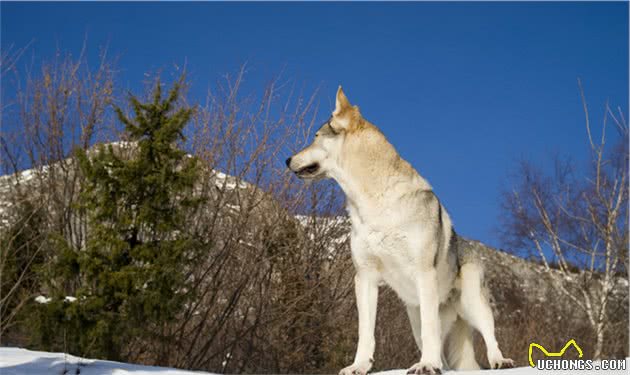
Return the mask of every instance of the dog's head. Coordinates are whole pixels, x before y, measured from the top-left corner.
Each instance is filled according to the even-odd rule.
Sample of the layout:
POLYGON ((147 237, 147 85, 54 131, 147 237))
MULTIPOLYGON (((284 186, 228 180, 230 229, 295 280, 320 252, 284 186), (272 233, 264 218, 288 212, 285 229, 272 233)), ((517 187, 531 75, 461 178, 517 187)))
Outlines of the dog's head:
POLYGON ((311 144, 296 154, 286 160, 287 167, 299 177, 303 179, 313 180, 330 177, 329 172, 336 166, 340 156, 345 137, 356 127, 360 116, 358 107, 351 105, 340 85, 336 95, 336 107, 331 116, 319 129, 315 134, 315 138, 311 144))

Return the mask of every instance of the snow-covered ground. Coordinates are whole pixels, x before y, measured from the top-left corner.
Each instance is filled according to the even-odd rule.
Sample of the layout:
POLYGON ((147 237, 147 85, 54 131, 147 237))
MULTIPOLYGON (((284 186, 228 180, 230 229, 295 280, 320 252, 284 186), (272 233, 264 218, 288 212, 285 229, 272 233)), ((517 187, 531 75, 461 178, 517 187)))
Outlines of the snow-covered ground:
POLYGON ((0 348, 0 375, 124 375, 150 375, 169 374, 178 375, 207 374, 209 373, 178 370, 170 368, 136 365, 110 361, 85 359, 62 353, 54 353, 34 351, 17 348, 0 348))
MULTIPOLYGON (((171 374, 175 375, 210 374, 203 372, 186 371, 169 368, 136 365, 109 361, 85 359, 62 353, 54 353, 33 351, 17 348, 0 348, 0 375, 60 375, 64 374, 71 375, 148 375, 171 374)), ((555 375, 586 374, 606 375, 611 374, 628 374, 628 370, 612 371, 543 371, 528 367, 522 367, 513 369, 485 371, 468 371, 459 373, 469 375, 488 375, 498 373, 508 375, 536 375, 551 374, 555 375)), ((407 370, 391 370, 373 374, 375 375, 405 375, 407 370)), ((626 361, 626 369, 630 369, 630 357, 626 361)), ((454 371, 446 371, 445 374, 454 374, 454 371)))

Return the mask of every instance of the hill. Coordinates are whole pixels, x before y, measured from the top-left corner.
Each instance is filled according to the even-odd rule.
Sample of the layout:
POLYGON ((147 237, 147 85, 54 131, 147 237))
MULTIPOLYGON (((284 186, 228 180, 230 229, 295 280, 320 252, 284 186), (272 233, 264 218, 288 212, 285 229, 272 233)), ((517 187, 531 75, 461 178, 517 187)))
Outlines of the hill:
MULTIPOLYGON (((165 363, 171 367, 203 369, 216 372, 334 372, 351 362, 355 350, 357 323, 352 286, 353 271, 348 244, 349 222, 345 216, 299 215, 289 209, 280 194, 269 192, 240 178, 209 168, 204 170, 197 193, 209 198, 202 211, 189 219, 189 226, 207 241, 207 258, 190 272, 199 280, 197 305, 183 307, 181 325, 174 328, 178 338, 165 363)), ((484 262, 486 278, 496 319, 497 337, 505 355, 514 359, 520 367, 527 365, 527 351, 530 342, 537 342, 549 348, 561 347, 570 339, 575 339, 589 358, 593 337, 585 321, 586 317, 567 296, 557 291, 543 266, 470 239, 460 238, 461 247, 479 253, 484 262)), ((25 201, 42 216, 37 233, 59 233, 80 248, 87 233, 84 220, 72 209, 78 193, 78 178, 72 158, 55 164, 0 177, 0 231, 7 232, 20 222, 25 201)), ((390 289, 382 288, 379 298, 377 330, 376 370, 407 367, 417 360, 418 355, 402 304, 390 289)), ((616 282, 608 312, 609 320, 605 356, 613 358, 628 357, 628 280, 620 277, 616 282)), ((28 316, 17 314, 16 324, 4 332, 1 345, 29 347, 28 316)), ((47 298, 46 291, 33 282, 16 301, 24 306, 36 304, 35 297, 47 298)), ((155 360, 151 351, 140 351, 131 345, 128 358, 131 362, 153 364, 155 360)), ((565 288, 578 292, 582 286, 579 272, 561 281, 565 288)), ((133 145, 121 142, 112 145, 122 153, 133 153, 133 145)), ((485 364, 483 342, 477 336, 478 360, 485 364)), ((48 256, 55 256, 55 248, 45 246, 42 251, 48 256)), ((40 349, 64 351, 62 346, 40 349)))

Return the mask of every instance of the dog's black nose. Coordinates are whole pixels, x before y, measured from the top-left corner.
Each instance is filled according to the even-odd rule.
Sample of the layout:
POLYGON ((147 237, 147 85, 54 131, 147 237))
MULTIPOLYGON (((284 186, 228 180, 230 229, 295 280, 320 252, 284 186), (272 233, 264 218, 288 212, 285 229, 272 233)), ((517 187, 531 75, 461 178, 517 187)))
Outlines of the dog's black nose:
POLYGON ((285 163, 287 167, 289 167, 291 162, 291 157, 290 157, 286 159, 285 163))

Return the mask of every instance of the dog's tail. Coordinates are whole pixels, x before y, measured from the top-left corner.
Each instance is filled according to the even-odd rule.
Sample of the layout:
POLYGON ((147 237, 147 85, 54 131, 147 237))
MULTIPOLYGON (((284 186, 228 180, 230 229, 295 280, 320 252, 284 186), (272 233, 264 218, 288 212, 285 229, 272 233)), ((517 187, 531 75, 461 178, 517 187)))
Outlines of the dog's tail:
POLYGON ((446 350, 446 360, 449 368, 457 370, 478 370, 480 367, 475 358, 475 353, 473 343, 473 329, 467 322, 460 317, 458 317, 449 333, 448 342, 446 350))

